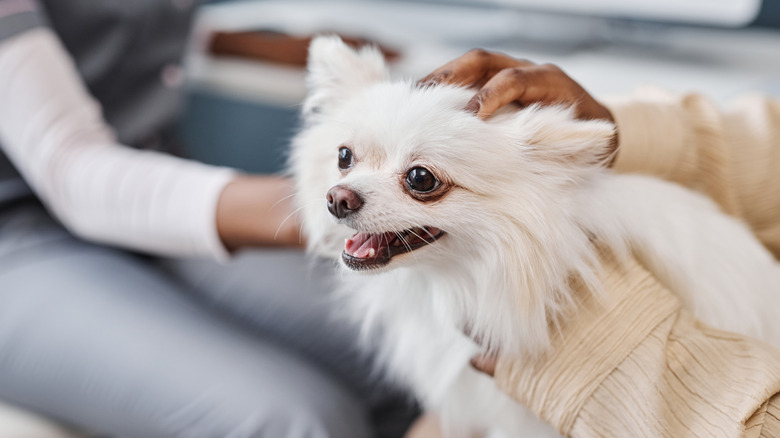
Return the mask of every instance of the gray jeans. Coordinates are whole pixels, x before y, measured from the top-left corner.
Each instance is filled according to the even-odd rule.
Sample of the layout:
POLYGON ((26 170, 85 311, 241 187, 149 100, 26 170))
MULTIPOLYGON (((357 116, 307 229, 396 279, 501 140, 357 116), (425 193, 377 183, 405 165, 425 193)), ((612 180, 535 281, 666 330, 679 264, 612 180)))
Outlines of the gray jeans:
POLYGON ((313 266, 298 251, 282 250, 246 252, 224 266, 210 261, 154 260, 77 240, 52 220, 39 205, 27 205, 0 212, 0 398, 90 430, 128 438, 183 437, 338 437, 399 436, 413 416, 408 401, 372 373, 369 360, 356 352, 354 328, 330 316, 332 304, 326 293, 329 267, 313 266))

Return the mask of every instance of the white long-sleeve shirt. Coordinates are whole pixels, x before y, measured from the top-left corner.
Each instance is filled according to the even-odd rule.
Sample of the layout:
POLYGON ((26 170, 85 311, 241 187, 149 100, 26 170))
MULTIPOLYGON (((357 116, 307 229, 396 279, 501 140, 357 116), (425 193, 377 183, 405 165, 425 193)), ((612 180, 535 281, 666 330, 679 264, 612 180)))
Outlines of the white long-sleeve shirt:
POLYGON ((36 28, 20 34, 0 44, 0 146, 46 206, 71 232, 85 239, 161 255, 227 257, 218 235, 216 225, 216 209, 219 196, 226 184, 234 178, 234 171, 202 164, 151 151, 137 150, 118 144, 111 129, 104 120, 99 106, 85 88, 71 59, 54 33, 49 28, 36 28))

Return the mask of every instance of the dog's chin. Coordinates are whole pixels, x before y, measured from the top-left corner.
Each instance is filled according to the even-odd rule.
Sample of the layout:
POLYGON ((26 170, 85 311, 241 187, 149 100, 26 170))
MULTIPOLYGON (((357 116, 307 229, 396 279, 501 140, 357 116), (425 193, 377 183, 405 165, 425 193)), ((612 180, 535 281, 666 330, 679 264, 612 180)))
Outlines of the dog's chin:
POLYGON ((390 232, 378 233, 358 232, 346 240, 344 249, 341 255, 342 261, 346 267, 354 271, 377 273, 388 270, 392 262, 393 266, 413 252, 418 251, 433 244, 447 233, 438 228, 428 226, 409 229, 401 232, 390 232))

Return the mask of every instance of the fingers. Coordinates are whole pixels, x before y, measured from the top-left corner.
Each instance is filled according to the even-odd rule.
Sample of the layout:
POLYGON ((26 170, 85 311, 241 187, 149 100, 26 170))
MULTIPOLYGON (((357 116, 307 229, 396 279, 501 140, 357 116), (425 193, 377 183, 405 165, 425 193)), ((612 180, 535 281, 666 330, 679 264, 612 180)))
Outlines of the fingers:
MULTIPOLYGON (((442 84, 450 84, 476 87, 480 89, 464 108, 484 119, 489 117, 499 109, 511 103, 527 106, 532 104, 573 106, 575 118, 583 120, 603 120, 614 123, 612 115, 607 108, 597 101, 581 86, 558 67, 551 64, 538 65, 526 60, 515 59, 504 54, 475 49, 450 62, 439 68, 419 81, 418 85, 424 86, 442 84)), ((617 133, 612 142, 613 144, 612 157, 617 146, 617 133)))
MULTIPOLYGON (((477 370, 486 374, 492 377, 495 371, 497 356, 496 352, 487 353, 483 352, 473 357, 470 361, 471 366, 477 370)), ((485 350, 488 350, 481 336, 474 331, 470 323, 466 322, 464 326, 461 327, 462 332, 485 350)))
POLYGON ((466 109, 486 118, 493 114, 496 110, 512 102, 516 102, 524 106, 534 103, 549 104, 567 100, 554 97, 565 97, 566 92, 571 93, 573 87, 568 82, 577 85, 553 64, 538 65, 526 60, 515 59, 504 54, 475 49, 437 69, 418 82, 419 85, 451 84, 477 87, 481 89, 467 104, 466 109), (559 90, 555 85, 562 85, 559 90))
POLYGON ((497 360, 497 356, 493 354, 485 353, 473 357, 470 362, 471 366, 480 371, 490 376, 490 377, 494 377, 497 360))
POLYGON ((466 105, 466 110, 476 113, 480 118, 487 118, 500 108, 512 102, 516 102, 524 106, 531 103, 539 102, 543 103, 544 98, 547 93, 547 80, 545 76, 546 72, 535 66, 529 67, 516 67, 503 69, 493 76, 466 105))
POLYGON ((428 85, 447 84, 469 86, 480 86, 496 73, 506 68, 528 65, 534 65, 529 61, 516 59, 501 53, 490 52, 480 49, 474 49, 437 69, 419 81, 417 85, 428 85))
POLYGON ((582 119, 600 119, 612 121, 611 114, 579 85, 557 66, 550 64, 538 65, 526 60, 519 60, 503 54, 477 49, 471 51, 439 68, 418 82, 421 85, 452 84, 478 87, 479 91, 467 104, 466 109, 483 118, 487 118, 500 108, 512 102, 525 106, 537 103, 544 105, 560 104, 574 106, 576 117, 582 119))
POLYGON ((486 118, 490 116, 498 109, 510 103, 514 102, 522 106, 527 106, 533 104, 552 105, 556 104, 577 105, 584 90, 557 67, 550 64, 517 67, 502 70, 486 83, 467 105, 465 109, 470 110, 482 118, 486 118))

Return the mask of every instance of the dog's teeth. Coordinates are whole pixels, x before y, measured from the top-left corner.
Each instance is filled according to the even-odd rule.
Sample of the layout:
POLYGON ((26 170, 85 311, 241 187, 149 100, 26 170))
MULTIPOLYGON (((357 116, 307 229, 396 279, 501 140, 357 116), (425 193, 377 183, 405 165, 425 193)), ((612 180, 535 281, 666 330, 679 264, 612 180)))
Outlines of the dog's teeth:
POLYGON ((369 257, 374 257, 376 253, 376 252, 374 248, 370 248, 368 254, 369 257))

